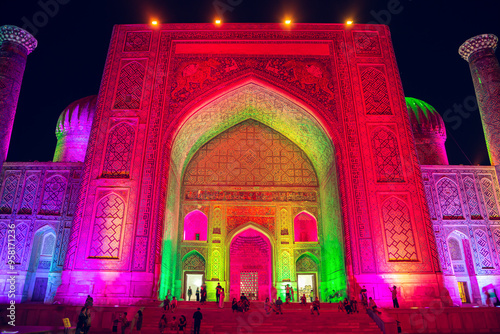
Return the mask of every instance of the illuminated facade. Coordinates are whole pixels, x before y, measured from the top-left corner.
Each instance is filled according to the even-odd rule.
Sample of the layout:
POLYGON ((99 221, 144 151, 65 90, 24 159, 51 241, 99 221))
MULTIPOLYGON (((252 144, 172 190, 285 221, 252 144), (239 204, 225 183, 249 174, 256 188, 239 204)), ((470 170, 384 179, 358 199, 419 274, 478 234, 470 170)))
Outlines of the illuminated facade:
MULTIPOLYGON (((210 299, 215 298, 215 287, 220 281, 229 300, 243 292, 257 300, 284 294, 287 283, 300 293, 319 295, 323 301, 336 290, 356 295, 363 284, 381 305, 391 302, 388 286, 400 286, 403 305, 424 305, 435 299, 450 299, 443 292, 446 286, 453 301, 460 302, 459 281, 470 285, 472 300, 477 302, 477 291, 488 284, 498 284, 498 226, 487 210, 498 209, 498 182, 494 166, 462 169, 447 165, 444 124, 435 110, 422 101, 404 97, 388 28, 379 25, 299 24, 286 29, 277 24, 176 24, 154 27, 142 25, 121 25, 114 28, 98 99, 91 97, 77 101, 64 111, 57 124, 58 143, 53 162, 40 167, 41 180, 29 219, 18 215, 24 203, 29 172, 19 163, 5 164, 2 173, 2 200, 10 201, 10 210, 0 217, 4 221, 27 226, 25 253, 42 259, 44 242, 35 248, 29 245, 51 233, 47 228, 53 225, 58 262, 51 262, 57 294, 46 288, 45 302, 81 303, 89 293, 100 304, 136 303, 165 296, 168 290, 181 299, 188 287, 206 283, 210 299), (44 212, 40 205, 53 187, 47 186, 55 173, 64 178, 64 190, 51 197, 62 196, 59 211, 44 212), (469 258, 471 262, 493 266, 482 271, 468 269, 466 277, 454 268, 469 258), (469 208, 471 189, 475 192, 479 221, 469 208), (457 246, 464 252, 461 263, 447 252, 457 246), (78 200, 73 197, 71 182, 80 189, 78 200), (487 249, 490 263, 482 259, 487 249), (461 216, 456 211, 458 206, 464 207, 461 216), (473 252, 468 252, 464 245, 471 245, 473 252)), ((18 263, 27 281, 39 276, 29 255, 18 263)), ((34 288, 24 288, 18 299, 33 300, 34 288)))

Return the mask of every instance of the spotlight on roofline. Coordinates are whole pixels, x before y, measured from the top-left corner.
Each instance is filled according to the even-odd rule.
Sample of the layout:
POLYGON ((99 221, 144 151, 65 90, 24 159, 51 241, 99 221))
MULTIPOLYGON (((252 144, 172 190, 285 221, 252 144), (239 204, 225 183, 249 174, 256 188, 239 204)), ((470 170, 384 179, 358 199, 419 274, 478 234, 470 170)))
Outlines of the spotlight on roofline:
POLYGON ((289 25, 293 22, 289 19, 288 19, 283 22, 287 25, 289 25))
POLYGON ((216 19, 215 22, 216 25, 219 25, 223 22, 219 19, 216 19))
POLYGON ((151 24, 156 26, 157 24, 158 26, 158 21, 157 20, 153 20, 151 23, 151 24))
POLYGON ((353 23, 353 21, 351 20, 347 20, 346 23, 348 25, 352 25, 353 23))

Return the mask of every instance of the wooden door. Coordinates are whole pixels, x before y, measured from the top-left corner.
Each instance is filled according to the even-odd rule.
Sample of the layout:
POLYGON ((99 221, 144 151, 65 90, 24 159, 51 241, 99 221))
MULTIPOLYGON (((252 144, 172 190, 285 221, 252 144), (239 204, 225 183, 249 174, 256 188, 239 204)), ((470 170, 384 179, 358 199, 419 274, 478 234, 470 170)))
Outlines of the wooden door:
POLYGON ((32 297, 32 301, 35 302, 43 302, 45 297, 47 287, 48 279, 49 278, 43 278, 37 277, 36 279, 32 297))

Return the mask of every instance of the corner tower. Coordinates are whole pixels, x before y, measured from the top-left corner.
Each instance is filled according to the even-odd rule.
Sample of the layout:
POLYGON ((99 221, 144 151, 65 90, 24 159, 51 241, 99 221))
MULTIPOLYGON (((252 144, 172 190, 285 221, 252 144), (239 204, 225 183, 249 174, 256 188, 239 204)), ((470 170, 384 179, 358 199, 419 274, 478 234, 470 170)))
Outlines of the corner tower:
POLYGON ((471 38, 461 45, 459 49, 459 53, 469 64, 474 86, 481 117, 490 160, 492 165, 500 165, 500 67, 495 52, 498 40, 498 37, 492 34, 483 34, 471 38))

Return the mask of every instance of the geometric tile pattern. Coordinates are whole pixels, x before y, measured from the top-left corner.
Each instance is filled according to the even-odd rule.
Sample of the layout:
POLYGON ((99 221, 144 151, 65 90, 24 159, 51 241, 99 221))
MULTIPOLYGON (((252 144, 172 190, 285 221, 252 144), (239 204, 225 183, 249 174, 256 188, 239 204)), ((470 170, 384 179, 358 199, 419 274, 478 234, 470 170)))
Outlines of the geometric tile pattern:
POLYGON ((310 257, 306 255, 300 258, 297 262, 296 267, 296 271, 299 272, 317 272, 318 270, 318 264, 310 257))
POLYGON ((500 229, 496 228, 493 233, 493 237, 495 242, 497 254, 500 258, 500 229))
POLYGON ((91 246, 89 256, 95 258, 113 258, 117 259, 119 254, 125 209, 124 201, 118 196, 114 194, 110 194, 99 201, 97 206, 94 225, 93 229, 91 246))
POLYGON ((481 186, 489 218, 492 219, 496 219, 500 218, 496 200, 495 197, 495 193, 494 193, 492 184, 490 180, 486 178, 482 178, 481 181, 481 186))
POLYGON ((258 272, 241 272, 240 277, 240 292, 241 294, 245 294, 249 300, 255 300, 259 297, 257 297, 258 293, 258 272))
POLYGON ((23 197, 22 203, 20 208, 18 214, 25 214, 27 215, 32 214, 35 208, 35 203, 36 195, 38 187, 38 181, 39 179, 37 175, 32 175, 27 178, 25 182, 24 192, 23 197))
POLYGON ((378 32, 359 31, 357 32, 353 32, 353 39, 357 57, 361 55, 365 56, 377 56, 381 54, 381 50, 379 40, 378 32))
POLYGON ((16 233, 15 240, 16 238, 15 251, 16 251, 15 258, 15 263, 20 265, 22 261, 22 257, 25 250, 25 245, 28 233, 28 225, 24 223, 16 223, 16 227, 15 228, 16 233))
POLYGON ((184 181, 184 185, 223 185, 240 186, 244 185, 253 186, 317 186, 317 180, 313 166, 303 151, 287 138, 274 130, 256 121, 250 119, 234 126, 214 138, 204 145, 195 153, 186 170, 184 181))
POLYGON ((426 185, 425 188, 425 193, 429 209, 429 214, 430 212, 431 219, 436 219, 435 208, 434 204, 430 187, 426 185))
POLYGON ((467 203, 469 207, 470 214, 472 219, 482 219, 482 218, 476 193, 473 179, 470 177, 465 177, 463 180, 465 192, 467 197, 467 203))
POLYGON ((450 254, 452 260, 456 260, 459 261, 463 260, 462 253, 459 243, 455 238, 450 238, 448 241, 449 250, 450 254))
POLYGON ((283 251, 282 254, 281 258, 282 268, 282 280, 285 280, 290 279, 291 275, 290 270, 290 253, 286 251, 283 251))
POLYGON ((66 179, 61 176, 54 176, 49 179, 46 183, 44 188, 44 192, 43 199, 39 213, 41 215, 58 215, 60 214, 64 198, 66 187, 66 179))
POLYGON ((8 176, 5 180, 3 193, 0 204, 0 214, 11 214, 18 183, 19 179, 19 175, 13 174, 8 176))
POLYGON ((205 262, 203 258, 196 252, 192 254, 183 262, 183 268, 184 270, 188 270, 205 271, 205 262))
POLYGON ((131 52, 148 51, 150 43, 151 36, 151 32, 127 32, 124 48, 124 52, 131 52))
POLYGON ((332 166, 334 154, 331 142, 321 129, 321 127, 314 117, 310 116, 305 110, 285 99, 280 95, 255 84, 248 84, 227 94, 224 99, 219 99, 206 106, 203 111, 194 114, 186 124, 182 126, 174 142, 171 155, 174 165, 178 166, 179 174, 183 174, 184 162, 192 161, 192 155, 210 140, 231 127, 248 119, 252 119, 270 126, 279 133, 284 135, 304 150, 316 169, 317 173, 326 177, 328 170, 325 166, 332 166))
POLYGON ((418 261, 417 252, 413 233, 411 223, 409 210, 405 203, 394 197, 392 197, 385 201, 382 207, 382 215, 384 223, 384 229, 386 236, 387 248, 389 261, 418 261))
POLYGON ((4 246, 7 250, 8 245, 6 241, 6 236, 8 228, 8 224, 3 222, 0 222, 0 260, 5 260, 6 256, 2 251, 4 246))
POLYGON ((212 279, 219 279, 220 271, 220 253, 218 250, 214 250, 212 253, 212 279))
POLYGON ((139 63, 134 61, 123 67, 121 71, 115 98, 114 109, 140 109, 140 104, 142 96, 142 90, 145 71, 144 66, 139 63))
POLYGON ((480 265, 481 265, 483 269, 486 268, 493 268, 493 262, 492 262, 488 244, 487 235, 483 230, 477 229, 475 232, 475 236, 477 248, 477 252, 479 256, 480 265))
POLYGON ((373 132, 372 141, 371 139, 372 145, 373 153, 378 182, 404 182, 401 159, 397 140, 393 133, 383 128, 379 128, 373 132))
POLYGON ((437 182, 437 191, 442 214, 444 219, 463 219, 463 215, 459 195, 458 187, 453 181, 448 178, 443 178, 437 182))
POLYGON ((103 177, 110 178, 129 178, 135 132, 132 126, 125 123, 121 123, 112 129, 108 137, 108 141, 103 169, 103 177))
POLYGON ((362 70, 361 78, 364 96, 365 100, 366 112, 367 115, 392 115, 388 91, 384 74, 378 70, 372 67, 362 70))
POLYGON ((40 269, 45 270, 50 269, 51 263, 53 262, 49 261, 39 261, 39 264, 37 269, 40 269))

